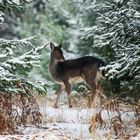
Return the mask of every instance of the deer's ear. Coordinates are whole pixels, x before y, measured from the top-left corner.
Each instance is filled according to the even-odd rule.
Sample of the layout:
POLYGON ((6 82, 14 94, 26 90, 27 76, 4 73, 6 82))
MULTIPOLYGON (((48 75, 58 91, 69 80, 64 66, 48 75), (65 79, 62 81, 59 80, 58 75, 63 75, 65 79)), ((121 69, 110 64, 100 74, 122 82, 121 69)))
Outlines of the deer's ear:
POLYGON ((60 43, 58 47, 61 48, 62 48, 62 43, 60 43))
POLYGON ((55 47, 53 43, 51 41, 50 46, 51 50, 53 51, 55 47))

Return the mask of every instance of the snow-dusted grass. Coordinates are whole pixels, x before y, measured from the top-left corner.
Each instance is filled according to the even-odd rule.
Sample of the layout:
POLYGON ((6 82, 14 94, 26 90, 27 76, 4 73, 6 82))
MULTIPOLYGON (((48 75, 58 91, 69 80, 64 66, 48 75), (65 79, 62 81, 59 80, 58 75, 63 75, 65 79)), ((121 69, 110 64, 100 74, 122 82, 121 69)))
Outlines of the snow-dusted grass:
MULTIPOLYGON (((96 107, 91 109, 87 107, 81 105, 81 107, 77 107, 75 104, 73 108, 68 108, 68 104, 64 104, 64 100, 61 99, 61 103, 59 108, 57 108, 57 109, 53 107, 54 101, 54 97, 48 98, 50 97, 43 96, 45 97, 39 97, 38 100, 40 105, 40 109, 43 116, 43 120, 42 124, 39 125, 39 127, 33 125, 23 126, 19 126, 18 129, 19 133, 23 135, 14 135, 0 136, 0 140, 14 140, 12 139, 21 140, 113 140, 117 138, 114 133, 112 128, 111 132, 109 128, 110 127, 105 127, 105 128, 98 126, 95 130, 90 133, 89 128, 91 124, 91 118, 98 112, 99 112, 100 108, 96 107)), ((124 124, 129 126, 130 131, 136 126, 131 124, 134 120, 134 112, 127 112, 122 115, 122 120, 124 124)), ((109 126, 109 123, 111 119, 112 118, 116 115, 115 112, 109 112, 105 109, 103 109, 101 115, 102 119, 103 119, 107 126, 109 126)), ((135 134, 138 134, 128 138, 131 140, 139 140, 140 138, 140 129, 138 128, 137 127, 135 134)))
MULTIPOLYGON (((103 110, 102 111, 101 116, 103 120, 106 124, 106 128, 104 128, 96 127, 95 134, 89 132, 89 128, 91 123, 91 119, 95 114, 99 112, 101 108, 97 105, 95 105, 95 108, 89 108, 81 105, 80 107, 77 107, 75 104, 73 108, 68 108, 68 105, 63 103, 65 100, 61 99, 61 103, 59 108, 55 109, 54 107, 53 109, 54 100, 51 96, 51 103, 49 101, 44 99, 46 105, 41 107, 41 111, 44 115, 44 120, 49 123, 47 123, 48 126, 52 126, 54 125, 64 131, 69 132, 69 135, 73 138, 71 139, 86 140, 92 139, 101 140, 109 140, 117 138, 117 137, 113 131, 113 129, 110 130, 110 123, 111 119, 117 115, 117 112, 113 111, 109 111, 105 109, 103 110)), ((122 125, 130 125, 129 130, 131 133, 131 129, 134 129, 135 125, 132 125, 134 121, 134 112, 129 111, 121 115, 121 118, 124 124, 122 125)), ((137 140, 139 136, 133 136, 133 138, 131 137, 132 140, 135 137, 136 139, 137 140)), ((122 109, 127 110, 126 107, 127 106, 122 106, 122 109)), ((120 113, 123 113, 123 111, 120 111, 120 113)), ((97 98, 96 101, 98 100, 97 98)))
MULTIPOLYGON (((66 107, 62 107, 58 109, 52 108, 54 107, 48 107, 47 105, 46 110, 46 121, 50 121, 50 123, 46 125, 51 126, 55 125, 62 130, 69 132, 69 133, 73 139, 84 140, 89 140, 92 136, 89 131, 89 125, 91 117, 98 111, 95 109, 91 109, 87 108, 83 109, 75 108, 70 109, 66 107)), ((109 126, 107 129, 98 127, 96 130, 95 135, 96 139, 99 140, 105 139, 106 140, 110 137, 110 139, 116 138, 116 136, 110 133, 110 131, 109 126)), ((121 116, 124 123, 128 123, 133 121, 134 115, 134 113, 133 112, 129 112, 121 116)), ((109 123, 110 119, 114 117, 115 115, 115 113, 111 112, 110 114, 105 110, 103 111, 102 112, 102 117, 107 124, 109 123)), ((133 127, 135 126, 130 126, 130 130, 133 127)))
POLYGON ((55 125, 61 129, 66 131, 70 133, 70 134, 73 138, 74 139, 86 139, 88 140, 90 135, 88 130, 89 126, 89 122, 90 116, 93 114, 91 113, 96 111, 95 110, 91 110, 87 108, 88 109, 82 109, 74 108, 70 109, 66 107, 65 106, 58 109, 52 108, 54 107, 48 107, 47 105, 46 110, 46 118, 45 120, 50 123, 46 125, 50 126, 55 125))

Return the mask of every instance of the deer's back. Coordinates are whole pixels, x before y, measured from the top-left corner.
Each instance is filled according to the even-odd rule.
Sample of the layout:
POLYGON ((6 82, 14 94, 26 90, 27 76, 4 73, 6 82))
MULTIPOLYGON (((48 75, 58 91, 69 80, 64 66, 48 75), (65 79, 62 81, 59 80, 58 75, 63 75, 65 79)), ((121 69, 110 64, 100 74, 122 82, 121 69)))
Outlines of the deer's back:
POLYGON ((95 70, 96 72, 99 68, 100 67, 105 65, 103 61, 102 60, 95 57, 90 56, 86 56, 81 58, 76 59, 61 61, 59 61, 56 63, 49 66, 52 67, 52 70, 50 70, 52 77, 57 81, 62 82, 60 81, 71 79, 69 78, 79 77, 83 76, 85 74, 89 74, 87 73, 95 70))

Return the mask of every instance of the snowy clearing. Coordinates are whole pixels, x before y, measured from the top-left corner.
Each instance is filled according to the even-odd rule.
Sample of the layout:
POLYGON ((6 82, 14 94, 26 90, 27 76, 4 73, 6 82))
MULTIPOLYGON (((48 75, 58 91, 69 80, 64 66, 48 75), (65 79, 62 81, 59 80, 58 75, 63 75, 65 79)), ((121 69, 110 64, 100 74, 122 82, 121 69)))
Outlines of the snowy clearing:
MULTIPOLYGON (((22 135, 6 135, 0 136, 0 140, 109 140, 120 139, 114 134, 113 130, 110 131, 109 127, 104 128, 100 128, 100 126, 96 127, 96 130, 93 131, 93 133, 90 133, 89 128, 91 123, 91 119, 99 110, 99 108, 93 108, 91 109, 83 107, 80 108, 76 106, 70 109, 67 105, 60 105, 60 107, 56 109, 57 108, 53 108, 54 99, 53 101, 51 98, 51 101, 45 98, 43 99, 39 99, 40 107, 41 112, 43 116, 43 122, 39 126, 29 125, 23 126, 19 126, 17 130, 22 135)), ((130 123, 130 133, 134 126, 135 125, 131 125, 131 123, 134 118, 134 114, 133 112, 129 112, 124 114, 123 113, 122 118, 123 122, 129 125, 129 121, 130 123)), ((115 115, 114 111, 109 113, 107 110, 103 110, 101 114, 102 117, 104 121, 108 126, 109 120, 115 116, 115 115)), ((136 132, 133 132, 132 136, 128 139, 133 140, 139 140, 140 138, 140 129, 136 129, 136 132)))

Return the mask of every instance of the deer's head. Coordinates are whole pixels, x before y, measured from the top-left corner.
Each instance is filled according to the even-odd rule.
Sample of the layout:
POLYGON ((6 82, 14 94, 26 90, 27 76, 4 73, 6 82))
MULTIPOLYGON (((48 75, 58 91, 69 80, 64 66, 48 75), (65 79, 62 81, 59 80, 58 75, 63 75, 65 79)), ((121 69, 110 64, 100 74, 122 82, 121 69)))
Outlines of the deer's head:
POLYGON ((50 43, 51 53, 51 61, 64 61, 65 59, 63 55, 62 46, 60 43, 58 46, 56 46, 52 43, 50 43))

